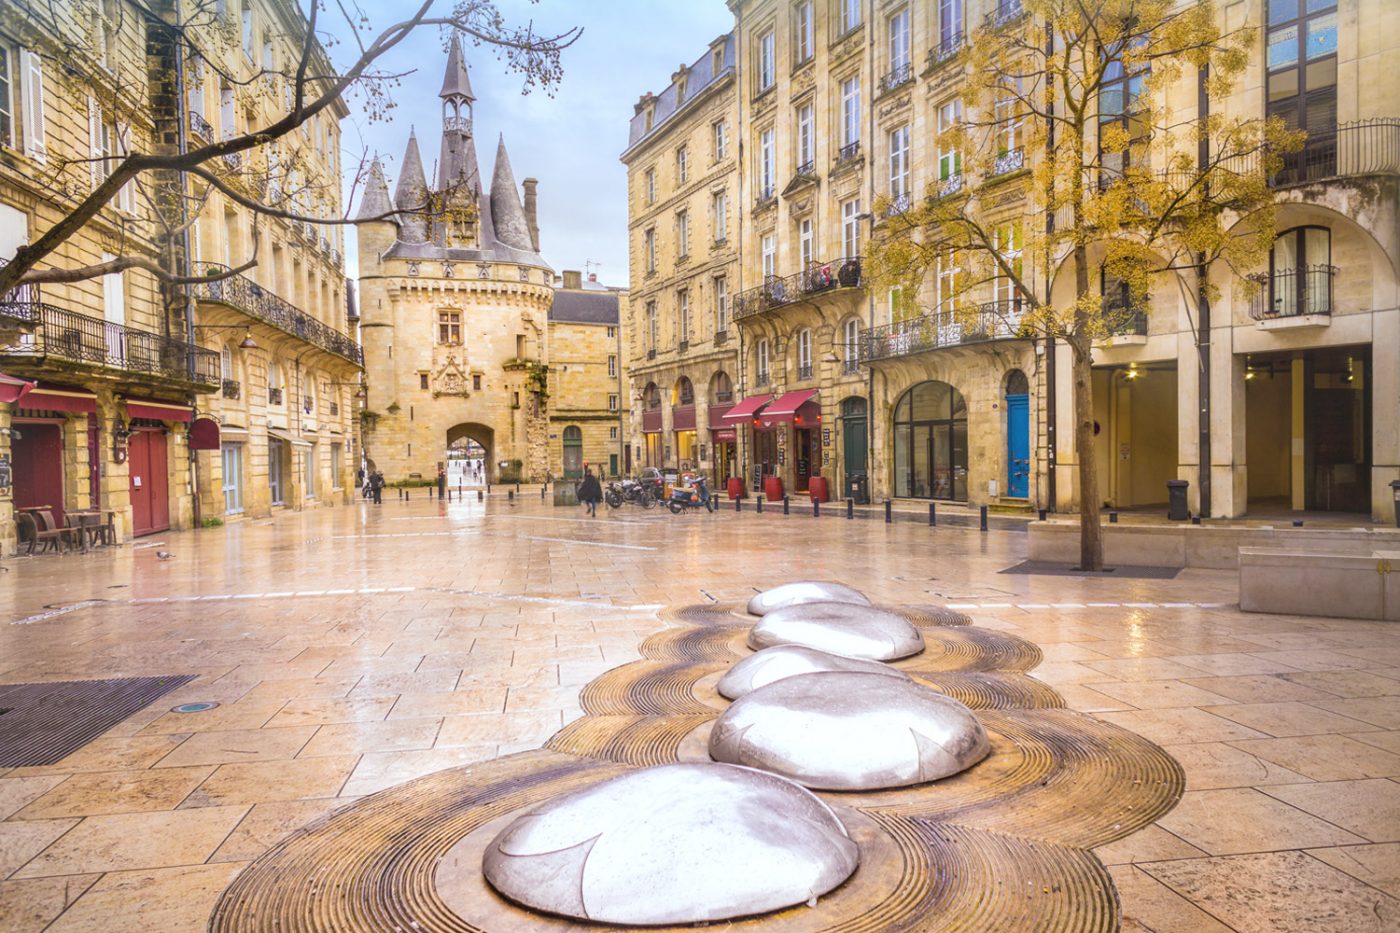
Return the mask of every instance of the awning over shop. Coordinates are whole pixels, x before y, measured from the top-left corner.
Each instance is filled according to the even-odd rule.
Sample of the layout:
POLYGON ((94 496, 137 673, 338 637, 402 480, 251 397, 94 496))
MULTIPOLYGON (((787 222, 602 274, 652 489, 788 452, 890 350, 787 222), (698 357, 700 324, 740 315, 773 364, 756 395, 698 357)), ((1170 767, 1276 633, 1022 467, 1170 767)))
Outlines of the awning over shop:
POLYGON ((36 388, 24 396, 22 407, 26 409, 59 412, 94 414, 97 409, 95 394, 86 390, 55 387, 36 388))
POLYGON ((696 429, 696 411, 694 405, 673 406, 673 431, 690 431, 696 429))
POLYGON ((157 420, 188 423, 194 418, 190 405, 164 401, 127 398, 125 402, 128 418, 145 418, 157 420))
POLYGON ((17 403, 22 401, 31 391, 34 387, 34 383, 0 373, 0 403, 17 403))
POLYGON ((313 446, 311 442, 296 436, 283 429, 269 427, 267 432, 270 437, 279 439, 298 447, 309 447, 313 446))
POLYGON ((659 408, 655 409, 644 410, 642 420, 642 429, 644 433, 654 433, 662 431, 663 422, 662 412, 659 408))
POLYGON ((192 450, 219 450, 221 445, 220 425, 211 418, 202 417, 194 420, 189 430, 189 445, 192 450))
POLYGON ((721 430, 732 429, 732 425, 724 420, 725 414, 733 408, 733 405, 711 405, 708 411, 708 426, 712 431, 721 430))
MULTIPOLYGON (((764 409, 760 419, 767 424, 791 422, 798 416, 799 410, 818 394, 816 389, 794 391, 786 393, 764 409)), ((817 412, 813 411, 814 418, 817 412)))
POLYGON ((723 418, 726 424, 734 425, 749 420, 763 407, 774 400, 774 396, 757 395, 746 398, 737 403, 724 414, 723 418))

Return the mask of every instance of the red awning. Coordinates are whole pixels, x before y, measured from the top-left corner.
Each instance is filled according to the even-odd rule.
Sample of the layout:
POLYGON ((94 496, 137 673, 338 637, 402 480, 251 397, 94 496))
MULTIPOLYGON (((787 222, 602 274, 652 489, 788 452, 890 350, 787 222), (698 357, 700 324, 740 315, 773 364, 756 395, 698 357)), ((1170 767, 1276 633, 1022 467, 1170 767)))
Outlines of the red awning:
POLYGON ((219 450, 221 446, 220 425, 211 418, 203 417, 194 420, 189 430, 189 445, 192 450, 219 450))
POLYGON ((34 387, 33 383, 0 373, 0 403, 16 403, 22 401, 34 387))
POLYGON ((36 388, 25 395, 23 401, 23 407, 27 409, 60 412, 95 414, 97 409, 95 394, 84 390, 55 388, 49 389, 36 388))
POLYGON ((696 411, 694 405, 673 406, 673 431, 685 431, 696 430, 696 411))
POLYGON ((644 410, 642 421, 642 429, 644 433, 652 433, 661 432, 663 424, 662 412, 659 408, 658 409, 644 410))
POLYGON ((732 426, 724 420, 725 414, 732 409, 733 405, 711 405, 708 410, 708 426, 712 431, 730 429, 732 426))
POLYGON ((793 420, 801 406, 817 395, 816 389, 794 391, 785 393, 763 411, 762 420, 769 423, 787 422, 793 420))
POLYGON ((735 424, 749 420, 763 407, 774 400, 774 396, 757 395, 746 398, 737 403, 724 414, 723 419, 726 424, 735 424))
POLYGON ((125 402, 128 418, 145 418, 165 421, 180 422, 190 422, 194 416, 189 404, 181 404, 155 400, 137 399, 127 399, 125 402))

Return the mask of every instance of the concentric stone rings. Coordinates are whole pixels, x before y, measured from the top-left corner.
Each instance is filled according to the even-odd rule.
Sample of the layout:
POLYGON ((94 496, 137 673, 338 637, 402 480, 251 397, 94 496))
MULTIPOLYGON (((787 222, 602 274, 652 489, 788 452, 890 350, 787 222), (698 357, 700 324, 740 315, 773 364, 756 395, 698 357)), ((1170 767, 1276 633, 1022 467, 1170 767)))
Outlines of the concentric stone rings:
POLYGON ((924 641, 918 630, 899 614, 876 607, 833 602, 794 605, 769 611, 752 628, 748 637, 748 646, 758 649, 787 644, 799 645, 850 658, 885 661, 893 660, 916 654, 924 649, 924 641))
POLYGON ((863 672, 908 680, 909 676, 878 661, 846 657, 799 645, 779 645, 764 649, 736 663, 719 681, 716 688, 721 695, 729 699, 737 699, 761 687, 785 678, 809 673, 842 671, 863 672))
POLYGON ((483 859, 484 877, 504 896, 530 908, 589 921, 634 925, 697 923, 746 916, 810 902, 841 884, 858 867, 859 851, 832 810, 815 795, 787 779, 751 769, 708 763, 664 765, 630 773, 552 800, 514 821, 489 844, 483 859))
POLYGON ((991 749, 986 732, 974 714, 963 704, 914 682, 869 673, 833 672, 798 675, 768 684, 739 699, 715 723, 708 743, 712 759, 771 771, 818 790, 871 790, 901 787, 936 780, 962 771, 986 757, 991 749))
POLYGON ((785 584, 764 591, 751 598, 747 605, 747 612, 756 615, 764 615, 776 609, 812 602, 839 602, 860 605, 870 605, 870 600, 857 590, 844 584, 810 581, 804 581, 785 584))

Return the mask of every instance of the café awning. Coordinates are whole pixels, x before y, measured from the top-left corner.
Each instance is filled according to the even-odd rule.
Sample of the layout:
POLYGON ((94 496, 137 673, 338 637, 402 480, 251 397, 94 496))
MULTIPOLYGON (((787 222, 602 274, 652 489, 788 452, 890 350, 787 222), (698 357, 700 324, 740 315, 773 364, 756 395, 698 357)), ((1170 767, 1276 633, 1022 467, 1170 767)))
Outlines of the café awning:
POLYGON ((17 403, 22 401, 34 387, 34 383, 0 373, 0 403, 17 403))
POLYGON ((70 413, 93 414, 97 412, 97 402, 95 393, 86 390, 61 387, 36 387, 24 396, 22 405, 23 409, 70 413))
POLYGON ((220 424, 211 418, 202 417, 194 420, 189 430, 189 445, 192 450, 219 450, 221 446, 220 424))
POLYGON ((313 446, 311 442, 292 434, 285 430, 278 428, 269 427, 267 430, 269 436, 286 442, 298 447, 309 447, 313 446))
POLYGON ((787 392, 763 410, 761 420, 768 424, 790 422, 797 416, 800 409, 819 393, 814 389, 787 392))
POLYGON ((164 421, 189 423, 193 418, 192 408, 187 404, 175 403, 166 401, 128 398, 125 402, 128 418, 145 418, 164 421))
POLYGON ((758 411, 775 399, 770 395, 757 395, 748 397, 735 404, 723 417, 724 421, 729 424, 735 424, 747 421, 754 417, 758 411))

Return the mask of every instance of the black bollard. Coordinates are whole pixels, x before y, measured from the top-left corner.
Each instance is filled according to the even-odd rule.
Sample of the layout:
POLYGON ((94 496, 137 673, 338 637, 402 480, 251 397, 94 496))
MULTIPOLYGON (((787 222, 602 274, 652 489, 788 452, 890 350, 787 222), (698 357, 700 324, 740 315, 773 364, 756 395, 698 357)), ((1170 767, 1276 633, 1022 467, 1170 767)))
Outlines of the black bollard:
POLYGON ((813 518, 820 518, 820 500, 813 497, 812 502, 813 518))
POLYGON ((1109 515, 1109 524, 1117 524, 1118 522, 1119 513, 1115 510, 1110 510, 1109 515))
POLYGON ((888 524, 892 523, 892 505, 891 500, 886 499, 884 506, 885 518, 885 523, 888 524))
POLYGON ((478 497, 478 501, 484 501, 484 494, 483 490, 479 489, 477 491, 478 497))
POLYGON ((508 489, 508 500, 513 501, 515 497, 515 492, 508 489))
POLYGON ((930 501, 929 508, 929 516, 928 523, 930 527, 935 527, 937 523, 936 510, 936 504, 930 501))
POLYGON ((783 498, 783 513, 785 516, 790 514, 790 497, 785 494, 783 498))
POLYGON ((521 485, 518 480, 515 485, 515 491, 518 495, 521 489, 521 485))
POLYGON ((759 494, 756 498, 756 510, 760 515, 764 510, 765 497, 759 494))
POLYGON ((542 485, 540 496, 541 500, 544 501, 546 497, 546 486, 542 485))
MULTIPOLYGON (((1299 528, 1304 527, 1304 520, 1300 519, 1297 519, 1292 522, 1293 527, 1297 527, 1299 528)), ((1196 522, 1199 523, 1199 521, 1196 522)))
POLYGON ((1047 520, 1047 510, 1042 508, 1043 509, 1039 509, 1039 521, 1043 522, 1047 520))
POLYGON ((987 506, 984 505, 980 507, 980 530, 984 532, 988 531, 988 511, 987 506))
MULTIPOLYGON (((1193 515, 1191 518, 1191 523, 1194 525, 1201 525, 1201 517, 1198 515, 1193 515)), ((1301 523, 1295 521, 1295 527, 1299 527, 1301 523)))
POLYGON ((734 499, 735 513, 741 512, 742 498, 737 495, 734 499))
POLYGON ((846 516, 848 520, 854 519, 854 500, 848 497, 846 500, 846 516))

